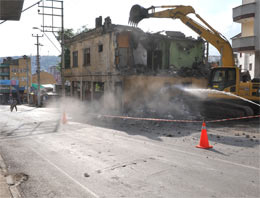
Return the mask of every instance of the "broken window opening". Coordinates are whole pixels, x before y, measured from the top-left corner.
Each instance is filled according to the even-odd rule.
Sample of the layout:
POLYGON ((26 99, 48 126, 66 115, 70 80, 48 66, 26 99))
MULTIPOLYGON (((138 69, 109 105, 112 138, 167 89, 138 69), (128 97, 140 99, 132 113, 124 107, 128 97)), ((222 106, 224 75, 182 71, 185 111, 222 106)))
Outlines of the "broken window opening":
POLYGON ((128 63, 129 55, 128 48, 119 48, 118 51, 119 55, 118 53, 118 63, 120 68, 122 68, 127 67, 128 63))
POLYGON ((102 99, 102 98, 104 94, 104 82, 94 82, 93 85, 93 98, 94 100, 98 100, 102 99))
POLYGON ((84 81, 82 82, 83 84, 83 100, 90 101, 91 101, 91 91, 92 93, 91 88, 91 81, 84 81))
POLYGON ((80 98, 80 81, 72 81, 72 95, 77 98, 80 98))
POLYGON ((152 71, 157 72, 157 71, 162 69, 162 51, 160 50, 149 50, 148 52, 147 61, 147 65, 149 70, 152 71))
POLYGON ((103 44, 99 44, 98 47, 98 52, 102 52, 103 50, 103 44))

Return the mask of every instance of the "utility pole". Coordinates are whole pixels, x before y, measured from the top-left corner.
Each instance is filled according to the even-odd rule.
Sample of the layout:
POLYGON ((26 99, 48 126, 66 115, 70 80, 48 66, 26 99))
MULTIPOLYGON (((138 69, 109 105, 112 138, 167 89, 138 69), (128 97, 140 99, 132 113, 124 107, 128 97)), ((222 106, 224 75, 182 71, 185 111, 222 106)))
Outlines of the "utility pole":
POLYGON ((37 81, 38 85, 37 98, 38 105, 36 106, 40 107, 41 105, 40 89, 40 60, 39 51, 39 47, 41 44, 39 42, 39 37, 43 37, 43 35, 39 36, 37 33, 36 36, 32 35, 32 36, 37 38, 37 43, 34 45, 37 45, 37 69, 36 74, 37 72, 37 81))
POLYGON ((61 32, 62 36, 61 43, 62 52, 61 69, 61 74, 62 90, 62 97, 65 97, 65 85, 64 76, 65 64, 65 60, 64 45, 64 16, 63 1, 61 3, 61 9, 62 7, 61 12, 62 10, 61 18, 62 22, 61 26, 62 24, 61 32))
POLYGON ((24 55, 23 57, 26 61, 26 77, 27 81, 26 79, 27 90, 26 88, 27 94, 27 102, 29 106, 29 73, 27 72, 29 72, 28 57, 29 56, 24 55))

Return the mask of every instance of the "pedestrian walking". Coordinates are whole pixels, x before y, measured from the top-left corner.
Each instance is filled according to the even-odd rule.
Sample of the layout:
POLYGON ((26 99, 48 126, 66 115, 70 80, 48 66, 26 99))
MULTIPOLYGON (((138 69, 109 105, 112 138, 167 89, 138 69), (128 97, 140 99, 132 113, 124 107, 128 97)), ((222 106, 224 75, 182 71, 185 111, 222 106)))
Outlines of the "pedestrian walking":
POLYGON ((16 110, 17 112, 17 105, 16 107, 17 103, 17 100, 15 98, 11 98, 10 101, 10 107, 11 113, 15 107, 16 110))

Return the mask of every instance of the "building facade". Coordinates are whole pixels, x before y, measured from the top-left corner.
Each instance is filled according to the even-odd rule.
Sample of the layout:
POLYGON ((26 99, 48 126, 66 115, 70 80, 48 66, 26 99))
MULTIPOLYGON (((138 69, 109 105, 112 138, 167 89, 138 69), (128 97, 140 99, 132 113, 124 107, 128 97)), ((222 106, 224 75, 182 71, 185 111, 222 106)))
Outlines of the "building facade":
MULTIPOLYGON (((195 78, 191 75, 186 77, 180 78, 174 75, 184 67, 190 69, 202 64, 204 56, 204 41, 201 39, 186 38, 183 34, 174 32, 167 32, 163 35, 145 33, 140 29, 128 26, 116 25, 112 24, 110 19, 106 18, 103 26, 99 23, 96 28, 78 35, 66 42, 70 52, 70 64, 65 65, 64 75, 66 88, 66 94, 80 99, 84 101, 101 100, 102 102, 109 101, 109 105, 113 108, 120 108, 124 105, 153 94, 162 87, 169 84, 173 84, 177 82, 180 84, 192 84, 198 86, 205 86, 206 79, 195 78), (113 96, 113 101, 109 99, 113 96)), ((183 69, 182 73, 186 72, 183 69)))
MULTIPOLYGON (((47 72, 43 71, 41 71, 40 74, 40 85, 47 84, 56 84, 56 81, 53 75, 47 72)), ((38 82, 38 74, 36 73, 37 74, 33 74, 32 77, 32 83, 37 84, 38 82)))
POLYGON ((29 57, 24 56, 23 58, 15 59, 13 59, 9 57, 3 60, 3 63, 0 64, 0 85, 1 103, 7 103, 8 100, 10 96, 15 97, 19 100, 20 103, 26 100, 27 87, 28 85, 28 91, 30 91, 31 83, 31 61, 29 57))
POLYGON ((233 21, 241 24, 241 33, 236 36, 232 38, 232 45, 234 52, 237 52, 237 59, 238 61, 237 66, 240 67, 242 71, 249 71, 251 78, 260 78, 260 0, 242 0, 242 5, 239 6, 233 9, 233 21))

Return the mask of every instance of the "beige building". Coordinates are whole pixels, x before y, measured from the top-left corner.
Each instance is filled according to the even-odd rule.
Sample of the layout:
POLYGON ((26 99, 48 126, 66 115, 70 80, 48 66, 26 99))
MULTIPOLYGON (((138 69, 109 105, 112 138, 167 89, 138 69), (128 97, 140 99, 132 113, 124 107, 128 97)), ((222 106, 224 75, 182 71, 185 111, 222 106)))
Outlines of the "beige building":
MULTIPOLYGON (((187 38, 184 34, 176 32, 167 32, 166 35, 144 33, 141 29, 132 27, 112 24, 110 18, 106 18, 102 26, 102 18, 96 18, 96 28, 78 35, 66 42, 70 52, 70 63, 65 63, 64 76, 66 90, 66 94, 77 98, 84 101, 101 100, 102 103, 116 109, 128 106, 131 103, 140 102, 157 94, 159 90, 166 86, 174 84, 199 86, 206 87, 206 78, 197 78, 190 76, 180 78, 175 75, 176 69, 180 69, 184 66, 191 70, 195 63, 199 64, 203 62, 204 54, 204 41, 201 39, 195 39, 187 38)), ((184 69, 182 74, 185 75, 184 69)), ((196 67, 196 71, 200 70, 196 67)))
POLYGON ((233 21, 241 24, 241 33, 236 36, 232 38, 232 45, 234 52, 237 52, 237 66, 241 68, 242 71, 249 71, 252 79, 260 77, 260 0, 242 0, 242 5, 241 5, 233 9, 233 21))
MULTIPOLYGON (((56 84, 56 81, 53 75, 47 72, 43 71, 41 71, 40 74, 40 83, 41 85, 46 84, 56 84)), ((38 73, 32 75, 32 83, 33 83, 37 84, 38 82, 37 78, 37 74, 38 73)))
POLYGON ((28 87, 31 87, 31 78, 32 80, 31 71, 31 60, 28 56, 28 58, 21 58, 13 60, 13 62, 14 63, 10 64, 10 80, 18 80, 19 82, 19 89, 20 91, 24 91, 24 93, 27 93, 27 83, 28 83, 28 87), (28 69, 28 74, 27 72, 28 69), (27 80, 28 77, 28 81, 27 80))

